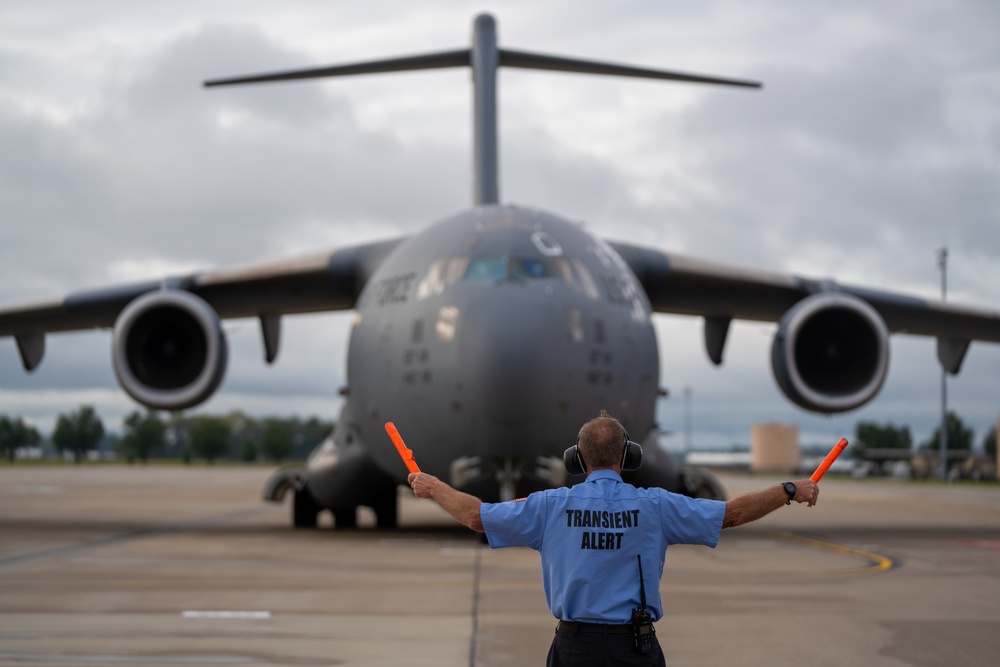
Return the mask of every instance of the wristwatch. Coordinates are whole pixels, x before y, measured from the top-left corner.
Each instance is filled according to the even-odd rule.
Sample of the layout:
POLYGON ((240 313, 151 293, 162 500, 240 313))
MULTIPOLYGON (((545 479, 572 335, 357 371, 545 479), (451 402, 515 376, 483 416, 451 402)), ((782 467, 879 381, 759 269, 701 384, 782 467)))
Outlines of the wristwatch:
POLYGON ((788 499, 786 501, 786 505, 790 505, 791 502, 794 498, 797 490, 795 484, 789 481, 783 484, 783 488, 787 495, 788 495, 788 499))

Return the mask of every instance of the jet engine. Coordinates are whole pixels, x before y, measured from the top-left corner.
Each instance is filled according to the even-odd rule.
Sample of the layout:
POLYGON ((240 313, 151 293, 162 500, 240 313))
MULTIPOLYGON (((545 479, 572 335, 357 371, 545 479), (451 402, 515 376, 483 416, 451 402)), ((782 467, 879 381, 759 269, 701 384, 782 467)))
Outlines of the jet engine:
POLYGON ((114 325, 113 346, 113 362, 116 375, 124 391, 141 404, 153 409, 180 410, 200 404, 214 393, 224 376, 227 359, 227 347, 218 315, 204 300, 188 292, 171 290, 146 293, 132 301, 119 315, 114 325))
POLYGON ((791 401, 808 410, 824 413, 833 413, 851 410, 870 401, 880 389, 887 373, 889 352, 887 327, 879 313, 868 303, 856 297, 841 293, 819 293, 804 299, 791 308, 782 318, 772 345, 772 369, 782 391, 791 401))

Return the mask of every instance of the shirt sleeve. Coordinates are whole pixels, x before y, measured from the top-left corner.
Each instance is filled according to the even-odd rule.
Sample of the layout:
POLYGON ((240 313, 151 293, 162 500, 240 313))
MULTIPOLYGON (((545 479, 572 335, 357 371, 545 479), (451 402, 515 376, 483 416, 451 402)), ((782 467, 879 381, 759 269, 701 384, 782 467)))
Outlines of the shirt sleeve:
POLYGON ((480 516, 491 549, 518 546, 525 546, 538 550, 541 545, 546 519, 546 507, 543 493, 533 493, 523 500, 494 503, 483 503, 480 508, 480 516))
POLYGON ((722 501, 692 498, 679 494, 664 491, 664 495, 660 503, 661 524, 668 544, 682 544, 701 545, 714 548, 718 543, 725 514, 726 503, 722 501))

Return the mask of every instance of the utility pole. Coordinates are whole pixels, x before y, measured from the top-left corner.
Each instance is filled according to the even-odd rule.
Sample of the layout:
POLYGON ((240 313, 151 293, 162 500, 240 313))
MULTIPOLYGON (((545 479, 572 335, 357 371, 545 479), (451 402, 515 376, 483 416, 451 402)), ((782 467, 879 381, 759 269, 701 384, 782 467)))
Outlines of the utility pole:
MULTIPOLYGON (((948 475, 948 430, 947 407, 947 370, 942 366, 941 373, 941 400, 940 475, 942 481, 947 481, 948 475)), ((948 251, 946 246, 937 250, 938 266, 941 272, 941 297, 943 303, 946 299, 947 287, 947 265, 948 251)))
POLYGON ((685 453, 687 454, 691 452, 692 446, 691 433, 692 429, 691 416, 691 407, 692 389, 689 387, 685 387, 684 390, 685 412, 684 419, 685 443, 685 453))

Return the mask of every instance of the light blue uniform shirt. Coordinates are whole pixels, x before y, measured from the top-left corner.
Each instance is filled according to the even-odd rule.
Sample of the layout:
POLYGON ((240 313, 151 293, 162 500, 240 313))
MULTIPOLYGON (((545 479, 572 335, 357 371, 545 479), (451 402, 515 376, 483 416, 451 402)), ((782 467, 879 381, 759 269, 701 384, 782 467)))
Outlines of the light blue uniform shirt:
POLYGON ((659 589, 667 547, 671 544, 691 544, 715 547, 721 534, 726 502, 691 498, 658 488, 640 489, 623 482, 619 474, 611 470, 596 470, 581 484, 533 493, 523 500, 498 503, 483 503, 479 512, 491 548, 526 546, 540 551, 545 596, 553 615, 561 620, 591 623, 624 624, 631 622, 631 611, 639 605, 640 595, 637 554, 642 556, 644 585, 648 609, 654 621, 661 619, 663 612, 659 589))

